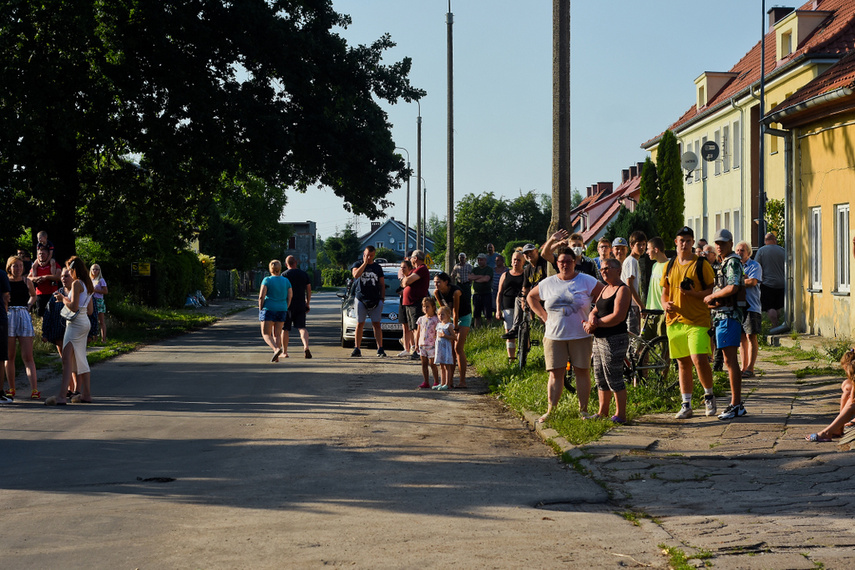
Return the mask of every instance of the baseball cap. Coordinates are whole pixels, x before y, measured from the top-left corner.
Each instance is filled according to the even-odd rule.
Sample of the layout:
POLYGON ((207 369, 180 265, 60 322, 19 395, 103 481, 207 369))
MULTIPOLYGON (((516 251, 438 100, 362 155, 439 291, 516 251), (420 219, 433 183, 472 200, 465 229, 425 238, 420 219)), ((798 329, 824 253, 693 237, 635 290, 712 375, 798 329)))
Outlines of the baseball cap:
POLYGON ((715 242, 732 242, 733 238, 732 233, 728 230, 723 228, 718 230, 713 240, 715 242))
POLYGON ((685 226, 678 231, 676 235, 678 236, 687 235, 693 238, 694 238, 694 232, 691 227, 685 226))
POLYGON ((612 247, 617 247, 619 246, 628 247, 628 244, 625 238, 621 237, 619 237, 614 239, 612 243, 612 247))
POLYGON ((522 251, 523 253, 527 253, 536 249, 536 245, 529 243, 527 244, 526 244, 522 247, 522 251))
POLYGON ((477 259, 486 259, 487 257, 488 256, 484 253, 479 253, 476 258, 477 259))

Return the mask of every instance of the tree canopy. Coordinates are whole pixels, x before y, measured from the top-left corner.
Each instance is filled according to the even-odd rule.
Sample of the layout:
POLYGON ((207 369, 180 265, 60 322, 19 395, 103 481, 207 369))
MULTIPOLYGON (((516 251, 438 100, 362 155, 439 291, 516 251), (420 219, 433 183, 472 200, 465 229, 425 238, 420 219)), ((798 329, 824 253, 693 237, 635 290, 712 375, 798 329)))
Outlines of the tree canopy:
POLYGON ((0 173, 5 216, 0 242, 9 244, 27 228, 47 229, 63 254, 72 252, 75 234, 83 227, 123 222, 111 209, 132 214, 124 223, 140 223, 146 236, 169 235, 178 244, 198 230, 224 180, 264 184, 265 192, 306 191, 317 185, 330 187, 353 212, 377 218, 390 204, 384 197, 401 183, 406 164, 395 152, 387 116, 378 102, 412 101, 425 94, 409 84, 410 59, 384 66, 381 56, 395 44, 387 34, 370 45, 349 46, 335 30, 349 25, 349 17, 334 12, 331 0, 182 0, 44 1, 8 0, 0 5, 0 173))

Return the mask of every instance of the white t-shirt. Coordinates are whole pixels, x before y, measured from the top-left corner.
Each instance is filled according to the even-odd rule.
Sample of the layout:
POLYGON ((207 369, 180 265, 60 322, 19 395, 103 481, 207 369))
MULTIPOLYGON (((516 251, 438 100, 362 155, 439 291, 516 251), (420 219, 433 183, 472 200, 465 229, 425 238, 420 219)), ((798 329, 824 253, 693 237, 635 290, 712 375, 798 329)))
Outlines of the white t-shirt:
POLYGON ((561 280, 557 274, 543 280, 538 284, 539 295, 548 314, 544 337, 553 340, 573 340, 585 338, 592 336, 584 331, 582 323, 586 321, 592 305, 592 293, 598 284, 598 280, 584 273, 577 273, 574 278, 567 281, 561 280))
MULTIPOLYGON (((631 287, 637 295, 639 294, 640 278, 640 270, 638 260, 630 255, 624 261, 622 266, 621 279, 625 284, 630 285, 628 280, 630 277, 634 277, 634 279, 631 287)), ((634 297, 632 299, 632 305, 639 306, 634 297)))

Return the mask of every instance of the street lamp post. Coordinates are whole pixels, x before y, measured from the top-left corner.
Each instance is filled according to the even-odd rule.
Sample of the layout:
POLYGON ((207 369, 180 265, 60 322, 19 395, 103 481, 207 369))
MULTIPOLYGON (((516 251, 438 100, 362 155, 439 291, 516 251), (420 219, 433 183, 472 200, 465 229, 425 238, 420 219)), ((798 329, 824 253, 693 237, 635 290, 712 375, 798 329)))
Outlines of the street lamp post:
POLYGON ((423 230, 422 221, 421 202, 418 198, 421 194, 422 171, 421 154, 422 141, 421 132, 422 119, 419 100, 415 100, 418 106, 417 129, 417 201, 416 246, 418 246, 422 239, 423 230))
MULTIPOLYGON (((409 223, 410 201, 410 180, 411 176, 409 172, 410 168, 410 159, 408 150, 403 147, 395 147, 396 150, 404 150, 407 154, 407 167, 408 173, 407 180, 406 203, 405 225, 404 250, 404 255, 407 254, 409 247, 409 223)), ((419 201, 417 193, 417 202, 419 201)))

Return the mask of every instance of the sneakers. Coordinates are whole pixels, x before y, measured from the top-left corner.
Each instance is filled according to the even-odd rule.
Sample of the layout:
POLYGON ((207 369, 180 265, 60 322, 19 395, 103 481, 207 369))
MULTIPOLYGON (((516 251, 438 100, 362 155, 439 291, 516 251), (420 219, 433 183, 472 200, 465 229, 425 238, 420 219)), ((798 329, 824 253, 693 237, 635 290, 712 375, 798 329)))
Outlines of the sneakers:
POLYGON ((724 412, 717 417, 721 420, 727 420, 746 415, 746 411, 742 402, 738 403, 740 404, 734 405, 732 404, 727 406, 724 412))
POLYGON ((400 358, 407 357, 411 354, 406 350, 402 350, 401 352, 397 354, 397 357, 402 357, 400 358))
POLYGON ((6 397, 6 395, 1 392, 0 393, 0 404, 12 404, 13 400, 10 398, 6 397))
POLYGON ((514 330, 509 330, 509 331, 502 335, 501 334, 501 338, 507 340, 511 340, 516 339, 518 333, 514 330))
POLYGON ((705 414, 707 417, 716 415, 717 411, 717 405, 714 396, 710 395, 705 395, 704 399, 705 407, 705 414))
POLYGON ((377 351, 377 357, 385 358, 387 355, 382 347, 379 347, 377 351))
POLYGON ((15 396, 16 392, 14 388, 11 388, 5 392, 5 397, 13 400, 15 396))
POLYGON ((351 355, 351 357, 360 357, 362 356, 361 351, 359 347, 355 347, 352 352, 351 355))
POLYGON ((680 410, 675 416, 675 419, 688 419, 693 417, 693 413, 690 403, 683 403, 680 410))
POLYGON ((307 347, 304 351, 304 354, 306 359, 310 359, 312 358, 312 354, 310 350, 307 347))
POLYGON ((416 361, 420 361, 421 357, 419 353, 416 351, 414 351, 410 356, 409 358, 412 360, 416 361))
POLYGON ((33 400, 37 400, 41 399, 41 394, 39 390, 33 390, 31 394, 31 399, 33 400))

